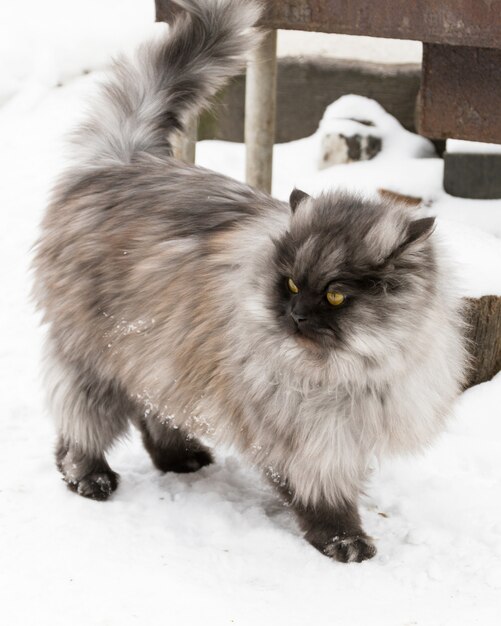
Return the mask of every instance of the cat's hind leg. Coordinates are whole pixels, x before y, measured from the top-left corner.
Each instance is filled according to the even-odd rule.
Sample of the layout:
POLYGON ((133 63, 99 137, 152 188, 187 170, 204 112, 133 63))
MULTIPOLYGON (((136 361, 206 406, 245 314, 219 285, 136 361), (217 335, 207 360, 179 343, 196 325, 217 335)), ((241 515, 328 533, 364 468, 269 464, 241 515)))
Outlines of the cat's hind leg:
POLYGON ((119 384, 112 381, 104 381, 85 368, 73 363, 66 363, 59 359, 51 358, 48 362, 49 401, 58 429, 58 439, 56 449, 56 464, 69 488, 84 497, 99 500, 106 500, 117 487, 119 476, 110 467, 105 456, 106 452, 119 436, 126 432, 129 417, 134 407, 119 384))
POLYGON ((161 422, 158 416, 154 415, 147 418, 143 417, 135 421, 142 434, 143 443, 150 456, 155 467, 164 472, 171 471, 181 473, 193 472, 208 464, 212 463, 213 459, 209 450, 195 438, 188 435, 180 428, 175 428, 168 424, 161 422))
POLYGON ((56 446, 56 460, 57 466, 69 488, 82 496, 96 500, 105 500, 116 490, 119 480, 119 475, 111 469, 104 455, 89 454, 89 452, 81 449, 75 444, 67 444, 61 436, 56 446))

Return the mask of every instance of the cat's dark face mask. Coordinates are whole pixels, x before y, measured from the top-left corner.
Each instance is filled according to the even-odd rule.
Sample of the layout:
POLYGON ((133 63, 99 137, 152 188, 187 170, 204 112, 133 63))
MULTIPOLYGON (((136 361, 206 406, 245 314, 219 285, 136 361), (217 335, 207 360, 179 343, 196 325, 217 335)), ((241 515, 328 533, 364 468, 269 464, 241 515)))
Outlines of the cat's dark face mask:
POLYGON ((395 220, 386 208, 370 202, 341 195, 327 195, 315 200, 295 189, 290 198, 292 213, 302 203, 310 203, 292 220, 290 230, 275 242, 275 279, 270 297, 271 307, 281 325, 288 334, 329 350, 349 346, 351 339, 363 337, 364 333, 376 333, 394 324, 405 308, 418 298, 422 300, 432 295, 425 287, 434 271, 434 262, 425 243, 433 228, 434 218, 415 220, 395 220))
POLYGON ((355 285, 350 285, 346 282, 334 281, 324 285, 317 284, 307 276, 303 276, 295 282, 293 278, 280 275, 275 286, 274 309, 287 332, 292 335, 306 339, 326 348, 340 345, 343 341, 343 318, 349 315, 355 293, 359 291, 355 285))

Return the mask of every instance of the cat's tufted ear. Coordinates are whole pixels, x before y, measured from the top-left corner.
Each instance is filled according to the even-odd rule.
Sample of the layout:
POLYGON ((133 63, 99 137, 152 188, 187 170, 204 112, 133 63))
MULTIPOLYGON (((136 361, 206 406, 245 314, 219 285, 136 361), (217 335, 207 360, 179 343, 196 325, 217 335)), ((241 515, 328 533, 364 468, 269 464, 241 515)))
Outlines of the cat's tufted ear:
POLYGON ((289 201, 293 214, 297 208, 297 207, 302 200, 311 197, 307 193, 301 190, 294 188, 290 195, 289 201))
POLYGON ((426 240, 433 232, 435 225, 435 217, 429 217, 425 218, 422 218, 411 222, 407 231, 407 236, 405 241, 405 245, 408 245, 426 240))
POLYGON ((404 240, 392 254, 393 257, 399 255, 414 244, 423 242, 430 237, 433 232, 435 225, 435 217, 428 217, 412 221, 409 225, 404 240))

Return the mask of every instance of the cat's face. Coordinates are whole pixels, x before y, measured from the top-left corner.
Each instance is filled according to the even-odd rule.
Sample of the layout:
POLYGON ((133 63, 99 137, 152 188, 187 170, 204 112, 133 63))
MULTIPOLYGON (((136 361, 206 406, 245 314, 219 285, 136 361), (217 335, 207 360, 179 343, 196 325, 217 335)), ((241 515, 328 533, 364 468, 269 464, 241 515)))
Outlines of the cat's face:
POLYGON ((329 350, 354 350, 366 356, 376 356, 373 346, 385 340, 390 351, 392 337, 414 321, 419 324, 419 312, 424 311, 431 298, 435 298, 435 262, 432 248, 428 239, 433 229, 434 218, 414 219, 410 208, 384 202, 370 201, 341 194, 326 194, 314 199, 296 190, 291 197, 292 216, 289 229, 275 244, 275 280, 269 297, 272 309, 283 329, 302 345, 329 350))

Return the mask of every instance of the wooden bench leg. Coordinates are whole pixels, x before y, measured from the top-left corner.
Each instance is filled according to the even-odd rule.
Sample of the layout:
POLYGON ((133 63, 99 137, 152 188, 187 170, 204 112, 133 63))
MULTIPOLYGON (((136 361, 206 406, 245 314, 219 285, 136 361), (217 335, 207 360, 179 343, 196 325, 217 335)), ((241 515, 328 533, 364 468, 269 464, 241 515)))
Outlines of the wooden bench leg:
POLYGON ((245 117, 246 169, 246 183, 271 194, 273 149, 275 134, 276 92, 277 59, 276 55, 277 31, 271 31, 265 35, 261 45, 253 54, 247 68, 246 84, 245 117))

